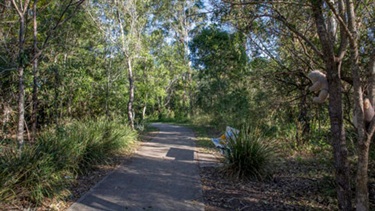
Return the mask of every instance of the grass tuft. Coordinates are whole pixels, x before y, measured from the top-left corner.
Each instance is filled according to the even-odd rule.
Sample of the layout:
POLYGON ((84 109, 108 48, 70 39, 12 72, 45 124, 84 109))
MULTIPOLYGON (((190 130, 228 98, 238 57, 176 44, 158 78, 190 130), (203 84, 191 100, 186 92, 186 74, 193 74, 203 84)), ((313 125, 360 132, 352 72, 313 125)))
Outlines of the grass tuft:
POLYGON ((225 156, 225 160, 224 171, 230 176, 234 177, 238 179, 250 179, 254 178, 260 180, 266 179, 271 176, 271 170, 275 155, 275 151, 268 141, 264 137, 258 129, 245 128, 240 129, 240 134, 236 137, 230 140, 228 144, 230 151, 225 156))

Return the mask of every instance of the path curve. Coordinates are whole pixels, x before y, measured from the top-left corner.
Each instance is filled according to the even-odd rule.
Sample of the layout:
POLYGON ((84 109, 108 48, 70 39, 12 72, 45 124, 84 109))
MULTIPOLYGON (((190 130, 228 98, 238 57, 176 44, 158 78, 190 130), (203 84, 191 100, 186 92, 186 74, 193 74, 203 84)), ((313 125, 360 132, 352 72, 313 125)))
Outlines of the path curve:
POLYGON ((95 210, 177 210, 181 211, 204 210, 202 192, 197 155, 195 151, 194 141, 194 135, 192 131, 186 127, 160 123, 153 123, 152 126, 157 127, 160 132, 150 141, 146 142, 142 142, 142 146, 138 149, 131 161, 123 164, 113 172, 107 176, 80 199, 69 208, 70 211, 95 210))

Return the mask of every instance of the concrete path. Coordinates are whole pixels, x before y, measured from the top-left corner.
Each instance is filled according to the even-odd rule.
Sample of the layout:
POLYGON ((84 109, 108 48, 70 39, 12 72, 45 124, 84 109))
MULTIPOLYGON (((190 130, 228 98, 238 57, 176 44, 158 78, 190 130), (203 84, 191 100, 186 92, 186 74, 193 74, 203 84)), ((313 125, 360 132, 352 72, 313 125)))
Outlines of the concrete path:
POLYGON ((194 136, 191 130, 181 126, 177 126, 159 123, 152 124, 161 131, 150 142, 143 142, 141 147, 135 154, 131 161, 123 164, 100 182, 68 209, 72 211, 93 210, 168 210, 181 211, 204 210, 198 164, 193 141, 194 136))

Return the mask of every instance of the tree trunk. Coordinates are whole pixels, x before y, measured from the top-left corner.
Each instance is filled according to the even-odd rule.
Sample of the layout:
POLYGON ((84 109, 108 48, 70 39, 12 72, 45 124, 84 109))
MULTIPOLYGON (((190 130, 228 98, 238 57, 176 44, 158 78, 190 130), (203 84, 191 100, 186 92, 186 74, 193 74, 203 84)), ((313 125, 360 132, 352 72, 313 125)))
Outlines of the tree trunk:
POLYGON ((352 210, 349 167, 348 156, 348 151, 346 145, 346 140, 343 122, 342 93, 341 86, 342 88, 340 72, 341 62, 335 57, 334 48, 334 43, 328 29, 326 28, 325 17, 323 13, 323 0, 311 0, 313 13, 323 53, 323 58, 327 74, 327 79, 329 86, 329 112, 331 128, 331 143, 333 147, 334 153, 336 188, 339 206, 340 210, 352 210))
POLYGON ((132 67, 131 58, 128 58, 128 73, 129 89, 129 93, 128 110, 128 118, 129 124, 132 129, 134 129, 134 118, 133 111, 134 93, 134 83, 133 72, 132 67))
POLYGON ((298 145, 302 145, 309 141, 310 135, 310 121, 308 115, 308 105, 306 101, 307 99, 307 94, 305 89, 301 89, 301 98, 300 96, 301 102, 300 100, 299 106, 300 112, 298 118, 297 123, 296 140, 298 145))
POLYGON ((107 81, 106 86, 106 90, 105 107, 105 113, 108 120, 110 118, 109 107, 109 98, 110 90, 110 86, 111 80, 110 82, 111 75, 110 73, 111 69, 112 59, 108 59, 109 61, 109 65, 106 69, 107 81))
POLYGON ((38 52, 37 43, 37 16, 36 11, 37 13, 36 7, 37 9, 37 1, 39 0, 34 0, 33 9, 33 24, 34 34, 33 53, 35 57, 33 63, 33 81, 32 106, 32 111, 31 118, 32 126, 31 131, 32 135, 31 137, 31 141, 34 141, 35 139, 37 127, 38 117, 37 119, 38 111, 38 60, 37 56, 36 56, 38 52))
POLYGON ((146 116, 146 111, 147 107, 146 103, 143 107, 142 112, 142 120, 145 120, 146 116))
MULTIPOLYGON (((350 173, 348 158, 348 153, 346 145, 346 140, 344 127, 343 122, 342 104, 342 100, 341 79, 339 78, 338 69, 334 67, 329 68, 330 65, 327 65, 328 78, 329 84, 329 112, 331 124, 331 143, 333 146, 334 154, 335 170, 336 184, 339 206, 339 210, 351 210, 352 208, 351 200, 350 179, 350 173)), ((337 66, 334 63, 333 66, 337 66)))
POLYGON ((357 165, 356 186, 356 210, 369 210, 369 204, 368 181, 368 161, 369 149, 372 135, 366 131, 366 126, 364 120, 364 114, 362 88, 361 86, 360 75, 358 41, 358 34, 356 24, 356 18, 353 1, 347 0, 347 10, 348 24, 350 32, 350 37, 349 41, 350 47, 350 58, 352 75, 353 79, 354 97, 355 110, 357 118, 358 149, 358 161, 357 165))
POLYGON ((18 121, 17 136, 18 146, 20 150, 21 150, 24 143, 24 126, 25 116, 24 118, 25 112, 25 103, 24 70, 25 63, 24 54, 25 32, 26 31, 25 18, 25 14, 27 10, 29 4, 29 0, 26 0, 22 5, 22 1, 18 6, 15 0, 12 0, 13 7, 15 8, 19 16, 19 22, 20 26, 19 31, 19 35, 18 52, 19 50, 18 59, 18 64, 17 70, 18 68, 19 85, 18 108, 18 121))
POLYGON ((365 211, 365 210, 369 210, 369 205, 368 182, 368 167, 369 159, 368 161, 369 150, 371 139, 371 137, 367 137, 366 139, 365 136, 362 140, 358 140, 358 161, 357 166, 356 187, 356 210, 365 211))
POLYGON ((19 79, 19 87, 18 106, 18 124, 17 137, 18 145, 19 149, 21 149, 24 143, 24 118, 25 110, 24 106, 25 102, 24 80, 24 68, 22 67, 18 67, 19 79))
MULTIPOLYGON (((129 49, 125 42, 126 39, 124 26, 119 11, 116 11, 116 14, 120 29, 121 35, 122 49, 127 61, 128 71, 129 92, 127 109, 128 115, 128 121, 129 125, 133 130, 134 128, 134 117, 133 113, 134 91, 134 80, 132 66, 132 60, 131 51, 135 49, 129 49)), ((130 14, 132 21, 129 34, 135 33, 133 28, 136 17, 134 14, 130 14)), ((119 8, 122 8, 122 4, 121 6, 118 1, 115 1, 115 5, 119 8)), ((133 5, 134 2, 128 2, 128 7, 131 8, 136 5, 133 5)))
POLYGON ((55 110, 54 114, 55 126, 57 130, 59 127, 59 92, 60 80, 58 68, 56 65, 54 68, 54 79, 55 77, 54 83, 55 81, 54 88, 55 95, 54 98, 54 110, 55 110))
POLYGON ((368 69, 369 77, 369 89, 368 87, 369 96, 368 96, 372 105, 374 106, 375 104, 375 49, 374 49, 370 58, 368 69))

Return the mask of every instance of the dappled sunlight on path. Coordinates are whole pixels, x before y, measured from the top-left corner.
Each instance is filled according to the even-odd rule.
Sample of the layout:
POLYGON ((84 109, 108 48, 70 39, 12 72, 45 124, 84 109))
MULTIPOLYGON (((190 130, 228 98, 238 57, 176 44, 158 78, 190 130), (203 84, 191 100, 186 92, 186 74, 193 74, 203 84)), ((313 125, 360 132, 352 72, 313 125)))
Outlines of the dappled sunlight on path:
POLYGON ((192 131, 184 127, 158 123, 152 124, 161 131, 151 140, 143 143, 132 159, 122 165, 93 188, 84 196, 69 208, 69 210, 204 210, 204 205, 202 201, 202 193, 199 172, 199 167, 197 163, 194 144, 194 137, 192 131))

